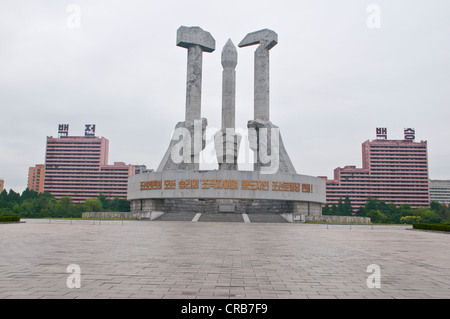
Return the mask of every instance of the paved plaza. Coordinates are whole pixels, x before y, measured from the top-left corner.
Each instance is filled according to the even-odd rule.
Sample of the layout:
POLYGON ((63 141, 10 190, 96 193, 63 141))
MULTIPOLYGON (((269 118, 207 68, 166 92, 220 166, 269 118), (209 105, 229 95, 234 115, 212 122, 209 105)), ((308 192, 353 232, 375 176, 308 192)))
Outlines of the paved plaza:
POLYGON ((25 224, 0 224, 0 298, 29 298, 33 299, 68 298, 150 298, 154 299, 181 298, 195 299, 204 298, 238 299, 257 298, 285 299, 289 298, 302 299, 321 298, 325 299, 426 298, 448 298, 450 294, 450 234, 412 230, 406 226, 299 224, 281 223, 192 222, 188 221, 114 221, 60 220, 24 220, 25 224), (69 288, 67 279, 75 274, 66 269, 70 264, 79 266, 80 288, 69 288), (369 265, 378 265, 380 270, 379 288, 368 288, 368 282, 373 283, 372 271, 367 271, 369 265))

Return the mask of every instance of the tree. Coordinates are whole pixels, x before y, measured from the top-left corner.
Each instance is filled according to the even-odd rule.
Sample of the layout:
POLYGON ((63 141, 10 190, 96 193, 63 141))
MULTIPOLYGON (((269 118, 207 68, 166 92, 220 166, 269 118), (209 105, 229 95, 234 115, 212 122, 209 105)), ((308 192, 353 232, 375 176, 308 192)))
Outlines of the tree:
POLYGON ((430 205, 431 210, 435 212, 439 215, 443 215, 445 210, 443 205, 440 203, 436 201, 432 201, 431 200, 430 205))
POLYGON ((324 207, 322 209, 322 215, 331 215, 331 210, 327 202, 324 207))
POLYGON ((340 198, 337 206, 337 211, 336 215, 341 216, 343 216, 345 213, 344 202, 343 204, 342 198, 340 198))
POLYGON ((11 202, 12 203, 20 203, 21 199, 21 197, 19 193, 17 193, 11 189, 10 190, 7 197, 7 201, 11 202))
POLYGON ((5 188, 0 194, 0 202, 7 201, 8 194, 5 188))
POLYGON ((402 204, 404 205, 400 205, 400 208, 399 206, 401 216, 408 216, 412 215, 412 210, 411 205, 407 204, 402 204))
POLYGON ((367 213, 367 217, 370 217, 372 223, 385 223, 387 220, 386 216, 380 211, 378 210, 371 210, 367 213))
POLYGON ((442 218, 434 211, 426 207, 421 207, 416 209, 414 215, 416 216, 420 216, 423 223, 440 223, 442 222, 442 218))
POLYGON ((112 211, 121 212, 130 212, 130 203, 129 201, 125 199, 121 199, 116 197, 112 202, 111 207, 112 211))
POLYGON ((72 210, 73 204, 72 199, 68 196, 64 196, 59 199, 58 204, 57 210, 59 216, 69 217, 73 217, 72 214, 72 210))
POLYGON ((358 216, 363 216, 370 217, 369 214, 375 215, 374 220, 372 217, 372 221, 379 220, 376 222, 391 223, 399 223, 401 216, 401 211, 395 204, 391 203, 388 204, 376 198, 368 197, 365 205, 360 207, 359 211, 357 213, 358 216), (379 214, 373 212, 379 212, 379 214))
POLYGON ((83 206, 84 206, 84 211, 87 212, 101 212, 102 210, 102 205, 101 201, 97 198, 93 199, 86 199, 83 206))
POLYGON ((346 196, 346 197, 343 204, 343 216, 352 216, 353 214, 353 210, 351 202, 348 196, 346 196))
POLYGON ((25 200, 37 198, 39 195, 36 191, 32 190, 31 190, 28 188, 27 188, 22 192, 21 197, 21 202, 25 201, 25 200))
POLYGON ((331 208, 331 215, 336 215, 338 214, 338 210, 336 205, 334 203, 331 208))
POLYGON ((19 209, 20 213, 19 213, 21 217, 30 217, 30 213, 32 209, 32 203, 34 199, 27 199, 22 202, 19 209))
POLYGON ((111 201, 105 194, 101 194, 97 196, 97 199, 99 199, 102 205, 102 209, 106 211, 110 210, 111 206, 111 201))
POLYGON ((343 202, 341 197, 337 205, 333 204, 330 209, 328 204, 325 205, 322 210, 322 214, 325 215, 347 216, 352 216, 353 214, 353 210, 352 205, 348 196, 347 195, 343 202))
POLYGON ((385 206, 385 211, 381 211, 386 215, 387 219, 387 222, 394 223, 400 223, 400 218, 402 217, 401 212, 401 211, 395 204, 391 203, 390 203, 385 206))
POLYGON ((23 201, 20 207, 20 213, 21 217, 29 217, 33 218, 48 217, 52 217, 55 215, 54 208, 56 200, 53 195, 47 192, 44 192, 39 194, 36 198, 29 198, 23 201))

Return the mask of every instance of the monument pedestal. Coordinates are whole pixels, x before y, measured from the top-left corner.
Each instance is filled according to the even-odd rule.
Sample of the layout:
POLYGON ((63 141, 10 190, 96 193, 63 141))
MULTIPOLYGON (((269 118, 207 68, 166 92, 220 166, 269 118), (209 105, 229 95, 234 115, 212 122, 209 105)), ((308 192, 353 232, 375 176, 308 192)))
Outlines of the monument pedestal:
POLYGON ((222 170, 206 171, 176 171, 152 172, 131 176, 129 180, 128 198, 131 202, 131 210, 135 212, 155 211, 167 213, 184 213, 203 214, 226 213, 249 214, 268 214, 313 216, 321 214, 321 206, 325 199, 325 183, 322 179, 306 175, 282 173, 274 174, 262 174, 252 171, 226 171, 222 170))

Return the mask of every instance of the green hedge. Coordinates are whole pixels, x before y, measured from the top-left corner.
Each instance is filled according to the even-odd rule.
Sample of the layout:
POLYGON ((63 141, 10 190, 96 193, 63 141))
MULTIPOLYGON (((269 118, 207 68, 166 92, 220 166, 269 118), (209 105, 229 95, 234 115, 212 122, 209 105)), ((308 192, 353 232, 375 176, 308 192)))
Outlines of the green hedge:
POLYGON ((450 225, 448 224, 428 224, 420 223, 416 223, 412 225, 414 229, 419 229, 430 230, 443 231, 450 232, 450 225))
POLYGON ((20 221, 20 217, 16 216, 0 216, 0 222, 18 222, 20 221))

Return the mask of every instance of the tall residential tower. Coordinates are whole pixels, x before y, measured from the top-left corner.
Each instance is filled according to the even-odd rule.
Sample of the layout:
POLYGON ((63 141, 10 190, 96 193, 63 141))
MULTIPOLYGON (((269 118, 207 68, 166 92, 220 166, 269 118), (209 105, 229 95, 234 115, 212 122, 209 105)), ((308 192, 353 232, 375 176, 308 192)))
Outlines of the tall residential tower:
POLYGON ((408 204, 412 207, 428 206, 430 202, 430 196, 428 170, 427 141, 415 142, 415 131, 411 129, 405 129, 405 138, 401 140, 387 140, 387 132, 385 128, 377 130, 377 139, 362 143, 362 169, 355 166, 347 166, 334 169, 334 179, 329 180, 325 177, 321 177, 326 180, 326 198, 329 205, 336 204, 348 196, 355 210, 366 203, 368 197, 373 197, 388 203, 393 203, 397 205, 408 204))
POLYGON ((65 196, 70 196, 74 202, 82 202, 89 198, 96 198, 98 195, 103 194, 110 198, 126 198, 127 194, 128 177, 135 174, 135 169, 133 165, 128 165, 121 162, 116 162, 112 165, 108 164, 109 141, 105 138, 95 136, 95 125, 86 125, 85 136, 68 136, 68 124, 65 131, 60 124, 59 138, 47 137, 47 142, 45 162, 45 172, 44 191, 51 193, 57 198, 65 196))

